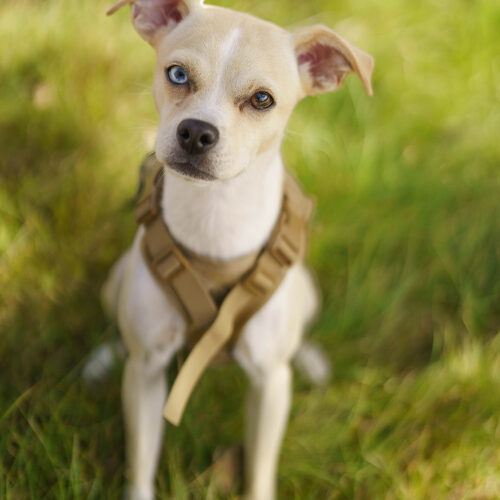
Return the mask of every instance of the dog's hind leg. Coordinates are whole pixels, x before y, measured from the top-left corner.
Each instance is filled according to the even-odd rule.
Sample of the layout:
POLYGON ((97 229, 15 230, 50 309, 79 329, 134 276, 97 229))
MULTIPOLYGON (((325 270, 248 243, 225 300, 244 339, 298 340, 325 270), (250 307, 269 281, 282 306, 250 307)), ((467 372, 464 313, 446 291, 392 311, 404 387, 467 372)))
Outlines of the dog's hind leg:
MULTIPOLYGON (((324 385, 328 382, 331 372, 331 365, 327 355, 322 348, 309 341, 304 340, 294 355, 294 366, 308 379, 315 385, 324 385)), ((314 277, 309 269, 302 265, 297 267, 297 280, 296 289, 298 298, 294 307, 303 308, 304 326, 307 330, 308 325, 314 320, 317 315, 321 301, 321 299, 318 286, 314 277)))
MULTIPOLYGON (((90 354, 83 368, 82 373, 84 381, 88 384, 96 383, 106 376, 116 362, 122 361, 125 356, 126 350, 124 345, 121 339, 115 339, 103 343, 94 348, 90 354)), ((104 310, 110 320, 116 322, 117 318, 119 299, 128 258, 131 250, 127 250, 115 263, 110 270, 108 277, 101 290, 101 303, 104 310)))
MULTIPOLYGON (((122 361, 126 352, 125 347, 121 339, 115 339, 113 340, 104 342, 93 349, 84 365, 82 372, 82 376, 86 384, 92 384, 97 382, 104 378, 118 361, 122 361)), ((123 279, 130 254, 130 250, 128 250, 114 263, 101 290, 101 303, 103 308, 109 319, 113 322, 117 321, 118 306, 123 279)))

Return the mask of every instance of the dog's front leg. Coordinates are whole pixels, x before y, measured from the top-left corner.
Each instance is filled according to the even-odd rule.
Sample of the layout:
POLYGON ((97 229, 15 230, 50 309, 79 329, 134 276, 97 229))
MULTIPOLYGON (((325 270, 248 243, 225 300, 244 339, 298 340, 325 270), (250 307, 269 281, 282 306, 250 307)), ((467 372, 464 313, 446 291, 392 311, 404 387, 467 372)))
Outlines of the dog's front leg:
POLYGON ((145 353, 140 355, 131 354, 126 363, 123 379, 122 394, 125 418, 128 466, 129 464, 129 479, 128 500, 152 500, 154 496, 154 480, 162 438, 164 425, 162 411, 166 398, 166 386, 165 369, 167 361, 156 353, 145 353))
POLYGON ((292 372, 289 363, 280 363, 259 377, 251 377, 249 392, 247 396, 246 411, 245 462, 248 500, 271 500, 275 498, 277 464, 282 440, 288 418, 291 395, 292 372))

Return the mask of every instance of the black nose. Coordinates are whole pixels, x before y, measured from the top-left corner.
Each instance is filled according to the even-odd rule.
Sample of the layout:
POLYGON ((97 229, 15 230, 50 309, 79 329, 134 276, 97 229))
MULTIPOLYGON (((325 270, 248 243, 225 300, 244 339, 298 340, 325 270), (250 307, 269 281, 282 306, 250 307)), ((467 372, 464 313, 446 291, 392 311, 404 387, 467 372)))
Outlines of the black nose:
POLYGON ((213 147, 218 141, 219 137, 219 133, 218 129, 209 123, 194 119, 185 119, 179 125, 177 131, 177 139, 181 147, 188 153, 194 155, 205 153, 213 147))

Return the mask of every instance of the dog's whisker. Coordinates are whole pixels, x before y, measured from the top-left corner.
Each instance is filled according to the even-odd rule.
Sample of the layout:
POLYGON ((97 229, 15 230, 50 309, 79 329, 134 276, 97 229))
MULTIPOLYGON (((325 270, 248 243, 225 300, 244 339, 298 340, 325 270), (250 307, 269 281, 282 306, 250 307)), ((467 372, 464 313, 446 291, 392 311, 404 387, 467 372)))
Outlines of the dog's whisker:
POLYGON ((287 130, 285 134, 286 137, 290 136, 301 137, 301 138, 305 136, 306 135, 302 132, 301 131, 287 130))

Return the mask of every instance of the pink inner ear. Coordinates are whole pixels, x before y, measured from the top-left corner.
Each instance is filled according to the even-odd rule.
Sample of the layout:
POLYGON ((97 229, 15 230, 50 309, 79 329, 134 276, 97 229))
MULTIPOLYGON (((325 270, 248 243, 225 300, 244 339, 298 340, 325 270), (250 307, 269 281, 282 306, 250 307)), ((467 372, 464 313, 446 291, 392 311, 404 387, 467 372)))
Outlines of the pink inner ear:
POLYGON ((328 86, 328 84, 340 85, 345 77, 353 69, 347 59, 339 50, 332 46, 317 43, 307 48, 307 51, 300 53, 298 57, 298 61, 299 65, 308 64, 308 70, 311 76, 314 87, 321 88, 328 86))
POLYGON ((144 21, 146 21, 148 34, 151 35, 160 27, 166 25, 172 20, 176 25, 184 18, 179 6, 183 0, 150 0, 145 2, 140 0, 135 2, 133 8, 134 8, 133 15, 135 19, 141 16, 144 21))

